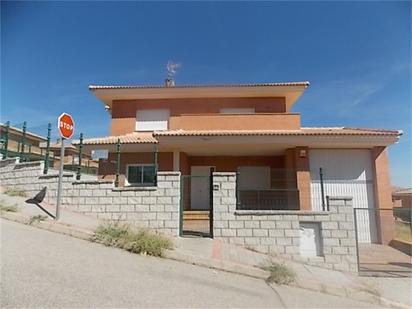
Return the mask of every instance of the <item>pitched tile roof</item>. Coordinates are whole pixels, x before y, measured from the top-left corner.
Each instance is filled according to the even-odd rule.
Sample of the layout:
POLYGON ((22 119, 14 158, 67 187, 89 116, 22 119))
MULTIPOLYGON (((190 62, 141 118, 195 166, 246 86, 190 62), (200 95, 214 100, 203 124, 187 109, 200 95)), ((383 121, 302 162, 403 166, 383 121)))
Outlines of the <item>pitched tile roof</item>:
POLYGON ((254 87, 277 86, 303 86, 307 87, 311 84, 307 81, 302 81, 300 82, 282 82, 260 83, 251 83, 229 84, 197 84, 177 85, 170 87, 166 87, 163 85, 89 85, 89 90, 108 89, 139 89, 162 88, 191 88, 214 87, 254 87))
MULTIPOLYGON (((336 135, 365 136, 398 136, 402 134, 402 131, 390 130, 366 129, 338 127, 334 127, 330 128, 302 128, 299 130, 171 130, 140 133, 136 132, 118 136, 111 136, 96 138, 84 139, 83 144, 86 145, 101 145, 116 144, 119 138, 121 144, 154 144, 158 143, 156 136, 162 137, 163 136, 318 136, 327 135, 325 136, 336 135)), ((71 143, 78 146, 79 140, 75 140, 71 143)))
POLYGON ((402 131, 388 130, 368 129, 338 127, 334 128, 302 128, 298 130, 179 130, 157 131, 153 133, 153 136, 275 136, 294 135, 299 136, 306 135, 310 136, 323 135, 347 135, 370 136, 398 136, 402 134, 402 131))
MULTIPOLYGON (((153 137, 152 133, 131 133, 127 134, 118 136, 111 136, 96 138, 84 139, 83 142, 84 145, 92 145, 117 144, 119 138, 120 139, 120 143, 125 144, 154 144, 159 142, 153 137)), ((72 144, 77 145, 80 143, 79 140, 72 141, 72 144)))
POLYGON ((412 195, 412 188, 405 188, 403 189, 397 190, 391 193, 394 195, 412 195))

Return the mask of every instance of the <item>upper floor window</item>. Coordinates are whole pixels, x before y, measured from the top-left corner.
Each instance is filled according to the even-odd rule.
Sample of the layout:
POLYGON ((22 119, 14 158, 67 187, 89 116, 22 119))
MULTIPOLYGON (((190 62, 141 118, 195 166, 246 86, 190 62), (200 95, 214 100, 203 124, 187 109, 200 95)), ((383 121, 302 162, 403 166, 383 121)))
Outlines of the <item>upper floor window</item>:
POLYGON ((170 114, 170 110, 166 109, 153 109, 151 110, 138 110, 136 118, 136 131, 147 131, 164 130, 168 130, 168 123, 170 114))
POLYGON ((254 114, 255 112, 255 108, 221 108, 220 111, 221 114, 254 114))

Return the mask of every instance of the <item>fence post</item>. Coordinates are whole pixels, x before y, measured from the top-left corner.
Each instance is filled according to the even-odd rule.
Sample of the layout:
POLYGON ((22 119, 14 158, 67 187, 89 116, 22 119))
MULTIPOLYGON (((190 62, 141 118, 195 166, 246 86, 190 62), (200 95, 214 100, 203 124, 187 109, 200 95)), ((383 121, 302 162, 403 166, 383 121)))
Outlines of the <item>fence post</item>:
POLYGON ((116 163, 116 174, 115 183, 115 187, 117 187, 119 186, 119 182, 120 164, 120 138, 118 138, 116 148, 116 154, 117 158, 116 163))
POLYGON ((3 145, 4 149, 4 156, 7 160, 8 156, 8 148, 9 132, 10 122, 8 121, 7 120, 5 128, 4 132, 5 130, 4 146, 3 145))
POLYGON ((79 180, 81 179, 81 169, 82 159, 83 141, 83 133, 80 133, 79 147, 78 162, 77 172, 76 179, 79 180))
POLYGON ((325 206, 324 189, 323 173, 323 169, 321 166, 319 169, 320 180, 321 190, 321 198, 322 206, 322 210, 325 211, 325 206))
POLYGON ((26 136, 26 130, 27 124, 25 120, 23 123, 23 127, 21 141, 21 146, 20 157, 21 161, 25 161, 23 157, 24 153, 24 148, 26 136))
POLYGON ((235 189, 236 191, 236 209, 240 209, 241 203, 240 197, 239 184, 239 175, 240 175, 239 171, 236 171, 235 189))
POLYGON ((157 185, 157 181, 158 165, 158 152, 157 145, 154 145, 154 177, 153 181, 155 186, 157 185))
POLYGON ((45 158, 43 174, 47 174, 50 162, 49 161, 50 149, 51 131, 51 123, 48 123, 47 140, 46 145, 46 149, 45 158))

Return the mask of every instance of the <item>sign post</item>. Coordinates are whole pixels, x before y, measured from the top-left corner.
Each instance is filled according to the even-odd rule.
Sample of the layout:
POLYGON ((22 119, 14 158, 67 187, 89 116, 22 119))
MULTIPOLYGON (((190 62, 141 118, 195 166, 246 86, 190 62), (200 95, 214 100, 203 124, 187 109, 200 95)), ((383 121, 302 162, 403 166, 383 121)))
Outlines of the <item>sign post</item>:
POLYGON ((70 114, 62 113, 58 118, 58 129, 60 133, 61 139, 60 163, 58 185, 57 197, 56 208, 56 213, 55 220, 59 220, 60 216, 61 192, 62 188, 62 184, 63 172, 65 153, 64 151, 65 147, 64 143, 65 139, 69 139, 73 136, 74 132, 74 121, 70 114))

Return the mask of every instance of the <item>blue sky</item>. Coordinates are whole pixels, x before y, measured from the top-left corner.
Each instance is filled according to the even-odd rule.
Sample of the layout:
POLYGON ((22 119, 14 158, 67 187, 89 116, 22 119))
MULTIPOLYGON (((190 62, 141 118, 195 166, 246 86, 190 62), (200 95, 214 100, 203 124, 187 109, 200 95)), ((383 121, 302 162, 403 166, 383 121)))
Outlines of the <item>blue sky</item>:
POLYGON ((201 2, 150 3, 130 2, 14 2, 1 1, 1 121, 10 120, 12 124, 20 125, 25 120, 31 119, 28 126, 37 133, 46 134, 47 121, 55 122, 57 117, 63 110, 75 116, 77 133, 82 132, 88 137, 107 135, 109 131, 109 116, 98 101, 88 90, 88 84, 160 84, 166 76, 165 65, 169 59, 181 62, 182 66, 176 78, 177 83, 216 83, 294 81, 309 80, 311 85, 292 110, 302 113, 302 125, 307 126, 344 126, 401 129, 405 132, 400 143, 391 147, 390 154, 393 184, 411 186, 411 2, 264 2, 256 3, 234 2, 211 3, 201 2))

